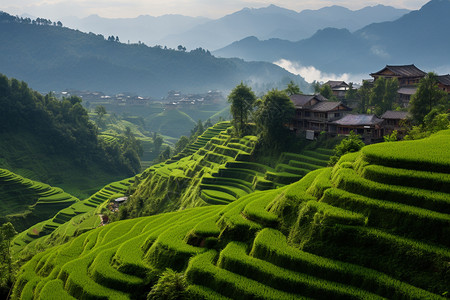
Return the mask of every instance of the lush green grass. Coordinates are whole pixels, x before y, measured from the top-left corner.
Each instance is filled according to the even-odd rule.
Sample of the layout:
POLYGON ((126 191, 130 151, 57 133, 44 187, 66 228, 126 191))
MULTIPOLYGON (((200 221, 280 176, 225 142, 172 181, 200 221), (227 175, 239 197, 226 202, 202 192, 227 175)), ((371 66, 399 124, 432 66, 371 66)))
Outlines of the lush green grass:
MULTIPOLYGON (((342 157, 334 168, 317 169, 308 173, 300 180, 290 185, 271 190, 253 192, 243 195, 227 205, 212 205, 189 209, 185 206, 178 206, 179 211, 117 222, 81 234, 67 243, 35 255, 20 271, 12 298, 37 298, 48 293, 53 284, 56 295, 69 295, 76 298, 133 298, 145 295, 156 282, 158 275, 168 267, 180 272, 187 281, 187 289, 193 297, 216 299, 300 299, 304 297, 318 298, 365 299, 381 298, 398 299, 443 299, 449 293, 450 220, 447 202, 449 195, 445 188, 446 172, 436 174, 433 170, 401 169, 369 161, 363 151, 342 157), (382 182, 385 175, 393 178, 394 185, 382 182), (439 192, 431 190, 432 182, 439 183, 439 192), (418 189, 409 181, 420 181, 418 189), (400 174, 400 178, 394 179, 396 173, 400 174)), ((192 202, 201 193, 219 198, 234 188, 253 188, 261 175, 274 170, 258 163, 233 161, 226 165, 217 163, 223 158, 223 154, 209 155, 214 147, 210 145, 173 163, 161 164, 147 170, 149 176, 135 179, 148 188, 142 201, 152 198, 157 192, 174 198, 161 198, 175 207, 180 204, 180 197, 193 196, 188 200, 192 202), (206 177, 203 187, 190 185, 192 179, 186 175, 191 173, 198 184, 206 177), (182 193, 177 192, 178 184, 186 184, 182 193), (220 170, 233 170, 225 176, 220 176, 220 170), (231 177, 232 172, 242 172, 242 176, 231 177), (248 176, 254 176, 251 184, 248 176)), ((99 202, 118 191, 124 185, 115 183, 97 195, 99 202)), ((448 158, 450 149, 429 148, 432 157, 436 150, 448 158)), ((66 228, 66 224, 47 223, 39 228, 59 226, 54 233, 66 228)), ((252 141, 236 140, 222 136, 226 142, 250 145, 252 141)), ((61 219, 70 218, 70 213, 66 210, 60 214, 61 219)), ((314 159, 328 155, 327 151, 321 151, 314 159)), ((84 222, 92 222, 91 215, 84 222)))
POLYGON ((61 188, 53 187, 49 185, 28 179, 4 169, 0 169, 0 209, 1 213, 0 218, 0 223, 11 221, 18 231, 22 231, 39 222, 50 217, 59 210, 78 202, 80 201, 71 195, 64 192, 61 188))
POLYGON ((450 148, 450 131, 447 130, 425 139, 416 141, 404 141, 393 143, 371 145, 363 148, 362 151, 365 160, 371 163, 386 166, 406 169, 450 173, 450 157, 442 154, 447 153, 450 148))

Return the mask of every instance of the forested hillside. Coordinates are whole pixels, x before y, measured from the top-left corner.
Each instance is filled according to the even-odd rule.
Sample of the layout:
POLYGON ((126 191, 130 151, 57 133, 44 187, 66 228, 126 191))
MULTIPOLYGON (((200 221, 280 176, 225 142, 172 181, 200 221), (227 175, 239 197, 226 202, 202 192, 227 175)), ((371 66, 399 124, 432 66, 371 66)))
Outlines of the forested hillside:
POLYGON ((8 76, 18 78, 25 81, 36 90, 43 92, 70 89, 101 91, 108 93, 131 92, 148 96, 161 97, 171 90, 181 90, 187 92, 193 92, 213 90, 230 90, 244 78, 248 79, 248 83, 262 90, 283 85, 291 79, 299 83, 304 91, 308 87, 303 79, 273 64, 260 62, 249 63, 239 59, 222 59, 214 57, 207 51, 200 48, 190 51, 164 49, 158 46, 150 47, 143 44, 124 44, 115 39, 106 40, 104 36, 91 33, 84 33, 60 26, 36 25, 26 23, 5 13, 0 13, 0 72, 8 76))
POLYGON ((61 101, 56 99, 50 94, 44 96, 30 89, 26 83, 0 75, 0 140, 0 167, 7 169, 31 179, 62 187, 67 191, 81 198, 87 197, 97 190, 106 183, 135 174, 140 168, 139 159, 134 148, 111 147, 97 138, 97 127, 89 120, 87 112, 81 105, 81 99, 77 97, 70 97, 61 101))

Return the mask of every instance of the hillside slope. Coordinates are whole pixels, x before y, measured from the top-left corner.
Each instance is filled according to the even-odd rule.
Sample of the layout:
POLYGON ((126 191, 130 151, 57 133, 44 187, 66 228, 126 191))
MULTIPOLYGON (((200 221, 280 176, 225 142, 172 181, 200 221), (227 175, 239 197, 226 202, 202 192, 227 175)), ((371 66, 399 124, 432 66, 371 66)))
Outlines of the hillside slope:
POLYGON ((183 273, 187 280, 189 293, 199 298, 214 299, 245 299, 250 297, 261 299, 296 299, 306 297, 322 299, 380 299, 384 298, 407 299, 442 299, 449 292, 450 280, 450 245, 447 237, 450 231, 449 173, 450 167, 450 129, 423 140, 379 144, 365 147, 362 151, 344 156, 334 168, 324 168, 309 173, 300 181, 282 188, 252 193, 226 205, 214 205, 113 223, 80 236, 69 243, 50 249, 33 257, 21 270, 12 295, 13 299, 85 298, 134 299, 145 299, 161 272, 167 268, 183 273))
POLYGON ((238 59, 223 59, 217 58, 201 48, 189 52, 164 49, 158 46, 150 47, 143 44, 127 44, 105 40, 102 35, 89 34, 58 26, 42 26, 21 23, 7 14, 0 13, 0 72, 28 82, 31 87, 42 92, 48 92, 53 90, 62 91, 66 89, 101 91, 108 93, 130 92, 146 96, 163 97, 171 90, 181 90, 187 93, 214 90, 230 90, 242 81, 261 86, 268 84, 273 87, 292 79, 300 84, 304 91, 308 85, 298 76, 294 75, 275 65, 262 62, 248 63, 238 59))
POLYGON ((81 98, 72 97, 61 100, 56 99, 50 94, 44 96, 29 88, 27 84, 0 74, 0 141, 0 167, 11 171, 27 178, 63 188, 67 192, 79 198, 86 198, 107 183, 134 174, 134 170, 129 165, 130 159, 126 158, 117 151, 109 151, 108 147, 97 139, 97 128, 89 119, 87 112, 81 105, 81 98))

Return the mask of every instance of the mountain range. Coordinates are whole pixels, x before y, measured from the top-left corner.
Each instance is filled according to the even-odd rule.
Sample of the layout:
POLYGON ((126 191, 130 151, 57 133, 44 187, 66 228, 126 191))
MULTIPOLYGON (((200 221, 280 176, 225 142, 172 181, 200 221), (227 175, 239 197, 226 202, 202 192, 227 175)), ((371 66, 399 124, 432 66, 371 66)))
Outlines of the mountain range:
POLYGON ((129 92, 162 98, 169 90, 181 90, 187 93, 215 89, 226 91, 243 81, 264 91, 283 81, 282 86, 292 79, 304 88, 308 85, 302 79, 271 63, 259 62, 245 62, 240 59, 226 59, 213 57, 207 50, 197 49, 189 52, 150 47, 143 44, 128 44, 106 40, 102 35, 90 34, 59 26, 35 25, 20 22, 4 12, 0 17, 0 73, 26 81, 34 89, 45 93, 50 91, 69 89, 99 91, 110 93, 129 92))
POLYGON ((291 61, 303 66, 312 66, 326 72, 339 73, 365 73, 378 70, 387 64, 409 64, 413 63, 425 70, 450 69, 450 62, 448 54, 450 47, 450 39, 448 39, 448 28, 450 28, 450 0, 432 0, 426 4, 419 10, 411 12, 393 21, 370 24, 354 32, 347 29, 327 28, 317 31, 312 37, 295 42, 279 39, 261 40, 254 36, 247 37, 212 53, 216 56, 226 57, 238 57, 248 60, 257 60, 274 62, 283 59, 291 61))
POLYGON ((215 20, 204 18, 195 18, 178 15, 167 15, 158 17, 146 16, 140 16, 136 18, 124 19, 112 19, 104 18, 94 15, 84 18, 71 17, 61 19, 67 27, 78 29, 85 32, 92 32, 117 36, 123 41, 131 40, 133 42, 143 41, 149 45, 159 44, 174 48, 181 44, 189 49, 200 47, 211 50, 215 50, 248 36, 255 36, 261 39, 278 38, 295 41, 309 37, 318 30, 327 27, 346 28, 352 31, 359 29, 371 23, 394 20, 409 12, 408 10, 379 5, 371 7, 369 6, 355 11, 339 6, 326 7, 316 10, 306 10, 298 12, 273 5, 258 9, 246 8, 215 20))

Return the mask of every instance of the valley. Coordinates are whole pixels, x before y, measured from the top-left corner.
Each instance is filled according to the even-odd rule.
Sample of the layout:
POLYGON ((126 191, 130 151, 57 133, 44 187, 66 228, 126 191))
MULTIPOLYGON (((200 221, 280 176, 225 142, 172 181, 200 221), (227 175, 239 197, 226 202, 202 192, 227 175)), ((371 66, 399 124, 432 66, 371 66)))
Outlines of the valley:
POLYGON ((36 5, 22 3, 0 4, 0 299, 48 300, 57 299, 379 299, 450 299, 450 75, 446 75, 448 39, 444 39, 450 12, 450 0, 432 0, 422 5, 395 1, 374 6, 348 1, 345 6, 283 1, 254 3, 247 9, 248 2, 149 2, 105 3, 74 0, 70 4, 57 0, 36 5), (333 75, 353 73, 365 77, 361 82, 338 80, 333 75), (311 72, 312 83, 294 73, 311 72))

